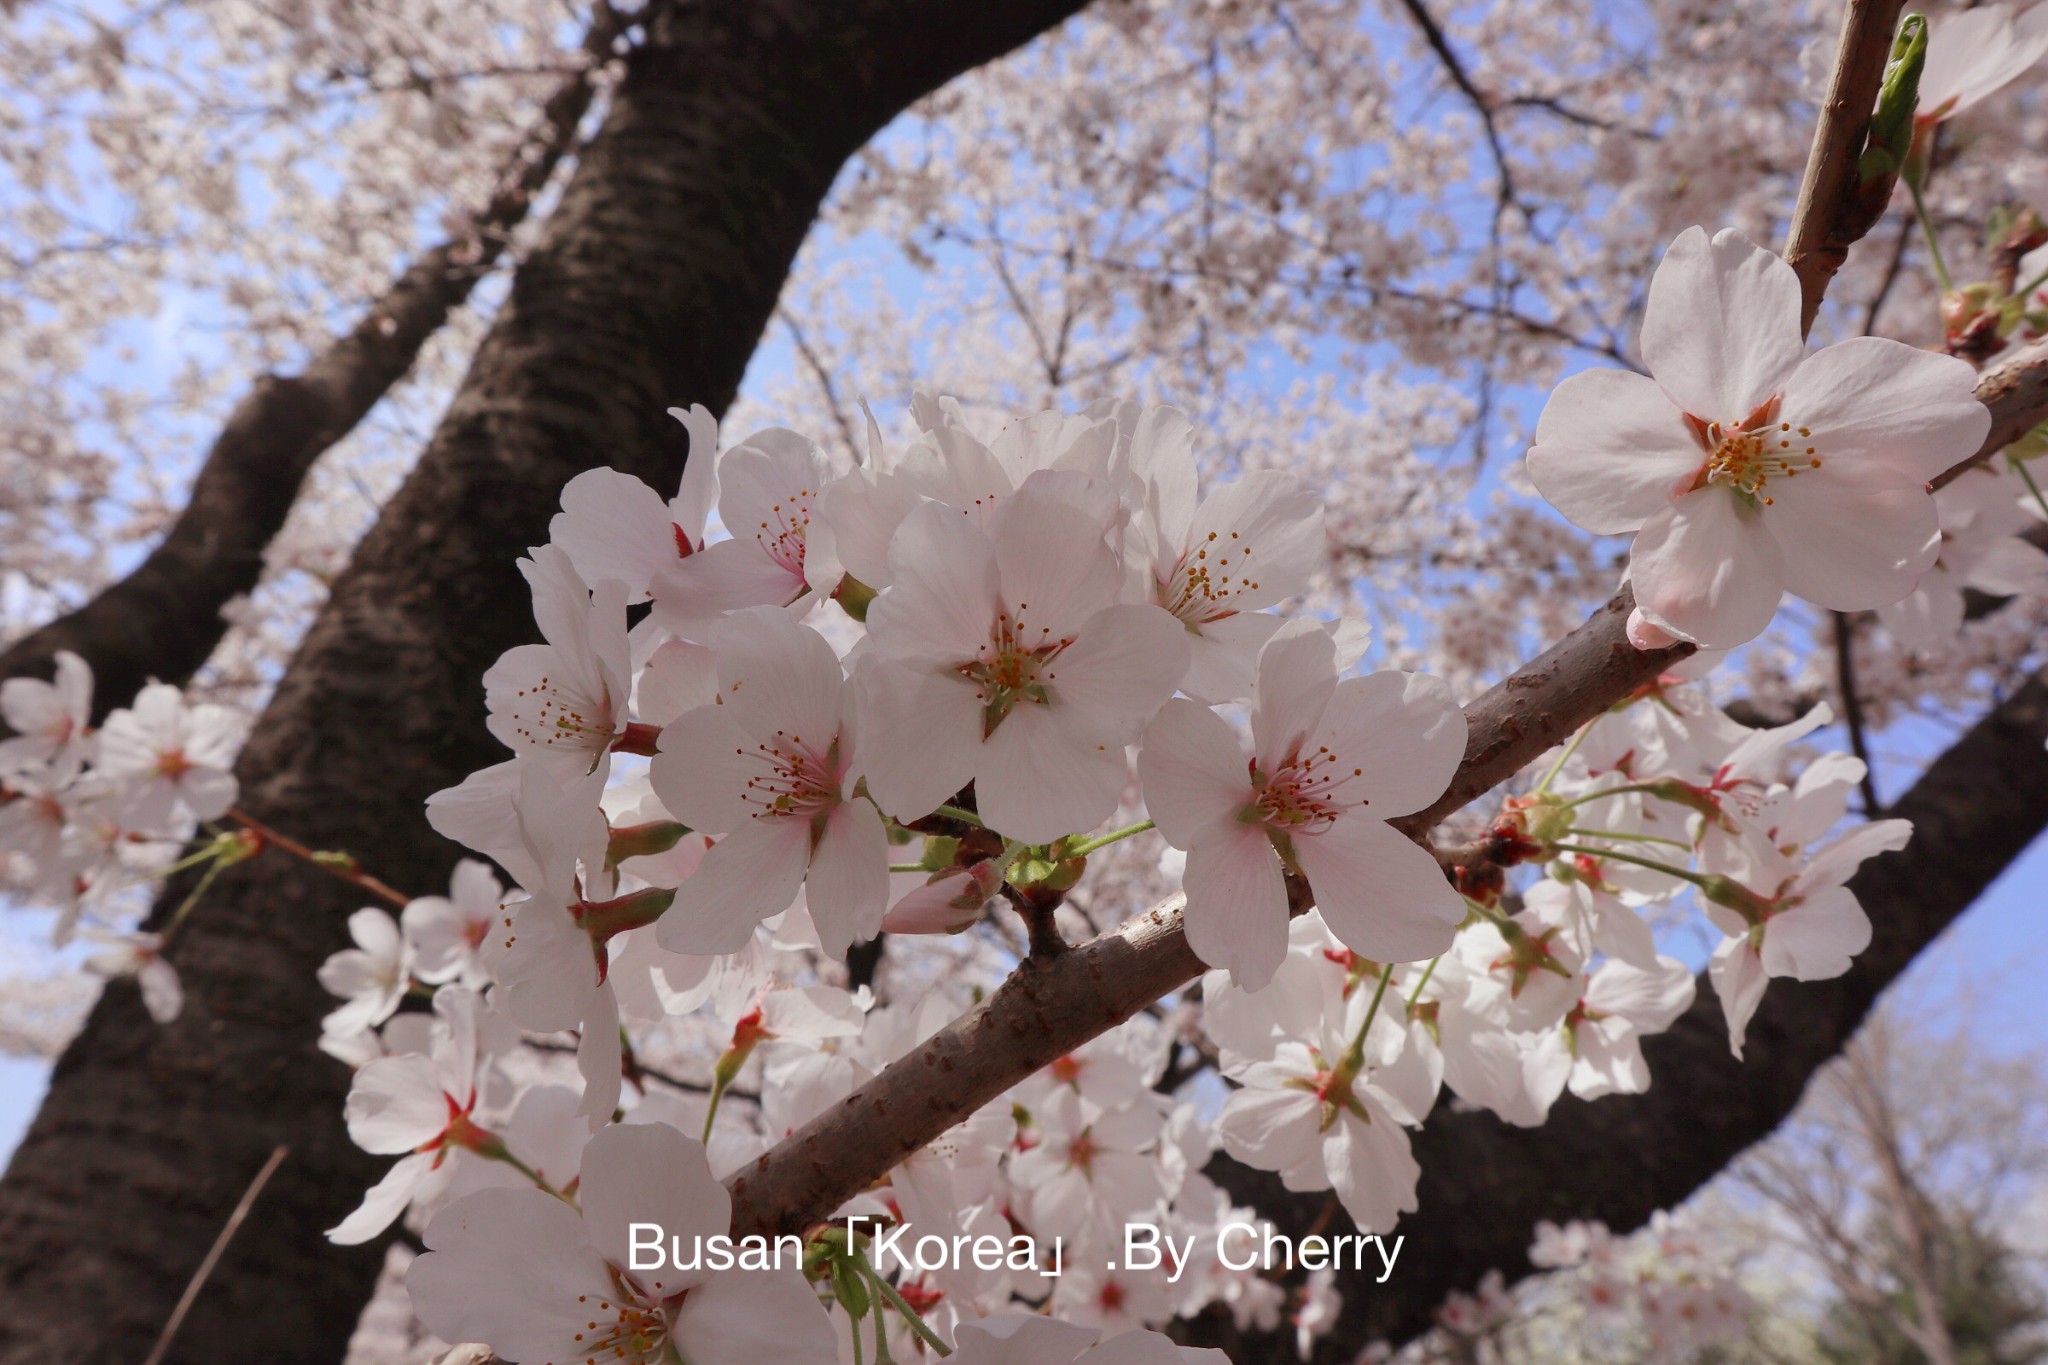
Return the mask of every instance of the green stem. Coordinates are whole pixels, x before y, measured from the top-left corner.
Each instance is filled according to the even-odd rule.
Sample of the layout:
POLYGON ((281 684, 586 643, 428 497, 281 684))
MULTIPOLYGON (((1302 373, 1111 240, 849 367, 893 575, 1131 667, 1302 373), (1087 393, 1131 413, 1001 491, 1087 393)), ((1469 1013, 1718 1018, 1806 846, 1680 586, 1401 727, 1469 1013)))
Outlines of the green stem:
POLYGON ((1079 843, 1065 846, 1064 857, 1081 857, 1108 845, 1154 829, 1156 823, 1149 818, 1131 825, 1079 843))
POLYGON ((708 1146, 718 1108, 729 1083, 728 1078, 719 1071, 715 1071, 705 1120, 700 1138, 701 1143, 708 1146))
POLYGON ((1943 295, 1948 293, 1953 287, 1938 241, 1938 237, 1925 205, 1921 186, 1917 181, 1909 180, 1908 185, 1911 200, 1929 250, 1931 264, 1943 295))
POLYGON ((2043 491, 2034 479, 2023 461, 2009 461, 2025 483, 2044 513, 2048 516, 2048 498, 2044 498, 2043 491))
POLYGON ((1411 1000, 1417 999, 1428 984, 1438 964, 1441 960, 1441 955, 1431 959, 1421 977, 1408 993, 1411 1000))
POLYGON ((1391 979, 1394 964, 1388 962, 1383 969, 1380 980, 1365 1017, 1345 1053, 1340 1067, 1349 1074, 1354 1074, 1363 1065, 1363 1050, 1366 1037, 1377 1015, 1391 979))
POLYGON ((1660 781, 1628 784, 1592 792, 1562 803, 1558 809, 1569 810, 1581 805, 1616 795, 1636 793, 1655 794, 1663 785, 1660 781))
POLYGON ((921 862, 907 864, 895 863, 889 864, 889 872, 896 873, 930 872, 934 870, 921 862))
POLYGON ((1625 862, 1665 873, 1686 881, 1696 886, 1705 887, 1708 882, 1703 875, 1653 860, 1616 850, 1602 850, 1563 844, 1552 845, 1554 852, 1570 854, 1579 854, 1598 859, 1608 859, 1625 862))
POLYGON ((1565 764, 1580 745, 1590 730, 1593 722, 1589 722, 1577 731, 1535 788, 1534 794, 1541 795, 1547 791, 1561 772, 1565 764))
POLYGON ((983 822, 977 813, 949 804, 941 804, 935 808, 934 813, 976 827, 983 827, 983 822))
POLYGON ((855 1251, 852 1258, 880 1295, 905 1321, 919 1338, 941 1357, 951 1355, 950 1350, 892 1285, 887 1282, 868 1262, 863 1252, 855 1251))
POLYGON ((1580 827, 1575 826, 1568 830, 1569 835, 1588 837, 1625 840, 1662 844, 1690 852, 1691 846, 1683 842, 1659 836, 1652 836, 1640 834, 1580 827))
POLYGON ((161 936, 166 945, 180 925, 196 905, 226 864, 225 858, 216 857, 191 892, 179 906, 166 925, 161 936))
POLYGON ((2011 297, 2024 299, 2030 296, 2037 290, 2048 285, 2048 272, 2044 272, 2020 288, 2015 290, 2011 297))

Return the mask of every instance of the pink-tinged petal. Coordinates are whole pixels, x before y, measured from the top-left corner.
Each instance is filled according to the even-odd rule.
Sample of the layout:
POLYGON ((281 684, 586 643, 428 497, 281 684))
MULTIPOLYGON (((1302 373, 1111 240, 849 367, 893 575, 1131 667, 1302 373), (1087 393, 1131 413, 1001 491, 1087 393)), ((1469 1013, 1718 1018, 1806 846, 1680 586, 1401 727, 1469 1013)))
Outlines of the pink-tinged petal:
POLYGON ((667 412, 685 426, 688 440, 687 455, 677 494, 668 504, 673 522, 693 545, 701 544, 706 523, 719 498, 717 421, 703 404, 693 404, 689 409, 671 408, 667 412))
POLYGON ((434 1168, 436 1153, 417 1153, 405 1157, 394 1165, 377 1184, 367 1192, 361 1204, 338 1225, 326 1232, 327 1238, 336 1245, 351 1246, 367 1242, 387 1229, 405 1210, 422 1180, 434 1168))
MULTIPOLYGON (((609 1125, 593 1135, 583 1149, 578 1196, 587 1233, 599 1254, 621 1270, 631 1268, 631 1223, 655 1223, 661 1226, 663 1249, 677 1236, 688 1246, 694 1237, 710 1237, 731 1231, 730 1196, 712 1174, 702 1145, 664 1122, 609 1125)), ((704 1280, 710 1271, 683 1272, 672 1269, 631 1271, 643 1289, 665 1298, 704 1280)))
POLYGON ((1113 813, 1128 776, 1123 742, 1076 729, 1054 706, 1025 703, 1017 705, 982 746, 975 768, 977 808, 986 825, 1008 837, 1033 845, 1094 828, 1113 813))
POLYGON ((1288 946, 1288 906, 1281 864, 1263 826, 1233 822, 1211 826, 1190 846, 1183 881, 1187 902, 1183 913, 1188 943, 1208 966, 1230 971, 1236 985, 1249 992, 1265 987, 1286 957, 1288 946))
POLYGON ((1760 956, 1750 946, 1746 935, 1725 939, 1716 949, 1709 965, 1709 978, 1722 1005, 1730 1036, 1731 1052, 1738 1060, 1742 1058, 1747 1026, 1760 1003, 1769 979, 1760 956))
POLYGON ((1791 267, 1735 230, 1726 228, 1709 240, 1704 230, 1693 226, 1675 239, 1651 278, 1641 334, 1641 351, 1656 381, 1684 411, 1708 421, 1739 423, 1782 388, 1806 348, 1800 327, 1801 289, 1791 267))
POLYGON ((592 993, 580 1031, 576 1053, 578 1071, 584 1083, 577 1112, 594 1132, 609 1122, 620 1103, 623 1079, 623 1044, 620 1032, 621 1020, 616 994, 607 983, 592 993))
POLYGON ((1792 908, 1775 915, 1766 922, 1761 952, 1765 971, 1772 976, 1808 980, 1832 979, 1848 971, 1854 956, 1870 944, 1873 926, 1854 895, 1843 886, 1819 891, 1792 908))
POLYGON ((722 701, 735 723, 763 741, 780 735, 822 754, 837 737, 841 716, 842 667, 831 646, 816 631, 796 623, 786 612, 768 606, 733 613, 713 631, 722 701))
POLYGON ((956 1359, 960 1365, 1069 1365, 1100 1336, 1099 1329, 1033 1314, 1005 1313, 963 1323, 956 1330, 956 1359))
POLYGON ((814 1291, 796 1267, 764 1271, 729 1271, 715 1274, 689 1293, 676 1317, 674 1339, 689 1365, 759 1365, 775 1361, 829 1361, 838 1358, 834 1330, 814 1291))
POLYGON ((1551 394, 1538 421, 1535 443, 1525 456, 1529 476, 1543 497, 1572 523, 1597 534, 1619 534, 1635 530, 1669 503, 1702 464, 1705 454, 1684 423, 1684 414, 1656 382, 1628 371, 1605 369, 1582 372, 1564 379, 1551 394))
POLYGON ((653 620, 664 628, 683 636, 700 637, 725 613, 750 606, 787 604, 806 589, 805 581, 765 553, 755 541, 734 539, 711 544, 694 554, 664 567, 653 582, 653 620))
POLYGON ((579 1295, 591 1303, 611 1299, 615 1291, 576 1211, 557 1197, 529 1188, 489 1189, 454 1202, 432 1220, 425 1236, 428 1252, 413 1262, 405 1280, 416 1313, 429 1330, 446 1341, 485 1342, 510 1361, 573 1359, 574 1337, 589 1319, 579 1308, 579 1295))
POLYGON ((1334 1190, 1359 1230, 1370 1233, 1391 1232, 1402 1213, 1415 1211, 1420 1168, 1413 1157, 1407 1132, 1383 1113, 1367 1122, 1345 1109, 1322 1141, 1324 1162, 1334 1190))
POLYGON ((732 954, 745 947, 760 921, 788 909, 795 898, 809 859, 809 821, 799 818, 764 818, 744 823, 708 850, 697 871, 677 889, 676 899, 657 924, 657 941, 667 951, 693 956, 732 954))
POLYGON ((1264 647, 1259 656, 1257 684, 1250 712, 1254 753, 1268 772, 1275 770, 1320 721, 1321 714, 1336 686, 1336 645, 1320 622, 1300 619, 1287 622, 1264 647))
POLYGON ((859 736, 859 767, 878 806, 899 821, 915 820, 958 793, 975 774, 982 747, 982 710, 973 685, 964 679, 918 672, 869 656, 854 680, 856 725, 859 736))
POLYGON ((991 540, 958 511, 941 503, 924 503, 906 516, 889 551, 893 584, 870 604, 867 619, 869 645, 880 657, 914 667, 948 671, 969 660, 987 643, 1002 601, 991 540))
POLYGON ((1731 648, 1755 638, 1769 625, 1783 592, 1783 555, 1757 510, 1728 488, 1712 486, 1685 495, 1645 524, 1631 548, 1629 572, 1639 607, 1647 622, 1675 636, 1712 648, 1731 648))
POLYGON ((1050 662, 1043 676, 1054 708, 1072 713, 1070 720, 1097 734, 1128 743, 1172 693, 1186 670, 1189 649, 1186 631, 1176 619, 1157 607, 1138 605, 1110 606, 1087 617, 1074 644, 1050 662))
POLYGON ((1369 803, 1367 813, 1382 821, 1419 810, 1441 796, 1465 756, 1467 724, 1446 683, 1431 675, 1388 670, 1339 682, 1309 740, 1310 749, 1325 748, 1333 758, 1329 770, 1337 774, 1337 799, 1348 802, 1362 799, 1369 803))
POLYGON ((1099 610, 1114 601, 1121 575, 1117 558, 1104 539, 1117 508, 1115 496, 1106 483, 1067 471, 1044 471, 1027 478, 1017 492, 998 507, 989 525, 1005 602, 1031 638, 1043 630, 1055 638, 1071 635, 1099 610))
POLYGON ((1286 619, 1266 612, 1248 611, 1206 622, 1188 634, 1189 665, 1179 687, 1186 695, 1209 705, 1245 701, 1253 694, 1259 653, 1284 624, 1286 619))
POLYGON ((765 775, 769 768, 758 757, 755 740, 739 727, 724 706, 703 706, 675 718, 664 727, 656 754, 649 764, 649 780, 662 803, 683 825, 708 834, 726 833, 747 823, 759 807, 745 801, 748 782, 765 775))
MULTIPOLYGON (((1248 611, 1273 606, 1303 591, 1329 555, 1321 498, 1291 475, 1275 470, 1260 470, 1248 474, 1216 490, 1195 512, 1187 539, 1188 568, 1201 565, 1206 592, 1195 595, 1227 610, 1248 611)), ((1172 607, 1184 619, 1200 619, 1194 600, 1184 609, 1172 607)))
POLYGON ((565 551, 583 582, 617 581, 627 589, 629 603, 647 600, 648 586, 659 569, 678 557, 674 521, 661 496, 639 479, 608 467, 583 471, 564 486, 561 496, 563 511, 550 521, 549 539, 565 551))
POLYGON ((349 1138, 368 1152, 388 1155, 408 1153, 441 1136, 450 1119, 437 1065, 424 1053, 381 1058, 369 1063, 353 1076, 345 1107, 349 1138))
POLYGON ((1431 855, 1381 821, 1364 814, 1350 814, 1317 833, 1297 833, 1293 841, 1297 857, 1330 931, 1355 952, 1378 962, 1421 961, 1448 950, 1465 915, 1464 903, 1431 855))
POLYGON ((1923 486, 1881 469, 1866 469, 1849 478, 1816 477, 1771 481, 1765 492, 1774 499, 1765 512, 1765 522, 1782 552, 1785 589, 1815 604, 1837 610, 1865 610, 1897 602, 1912 592, 1939 552, 1939 520, 1934 502, 1923 486))
POLYGON ((822 492, 817 513, 830 532, 834 549, 846 572, 872 588, 886 587, 894 580, 889 565, 889 548, 899 524, 924 500, 913 487, 893 474, 867 468, 833 482, 822 492))
POLYGON ((1842 885, 1855 873, 1864 861, 1881 853, 1905 848, 1914 831, 1910 821, 1894 819, 1870 822, 1853 828, 1814 851, 1795 882, 1795 893, 1811 894, 1823 888, 1842 885))
POLYGON ((1993 542, 1971 568, 1967 576, 1968 585, 1988 593, 2004 595, 2048 596, 2048 554, 2025 540, 2009 536, 1993 542))
POLYGON ((1784 448, 1802 455, 1808 445, 1825 461, 1879 462, 1913 483, 1923 483, 1977 453, 1990 428, 1991 411, 1975 397, 1976 371, 1967 362, 1878 337, 1857 337, 1829 346, 1802 362, 1786 383, 1780 421, 1794 428, 1779 435, 1794 444, 1784 448), (1800 438, 1800 428, 1811 430, 1811 438, 1800 438))
POLYGON ((1609 960, 1593 973, 1583 997, 1588 1005, 1598 1011, 1623 1018, 1646 1034, 1666 1031, 1691 1006, 1697 989, 1692 971, 1673 958, 1657 958, 1655 967, 1645 968, 1621 960, 1609 960))
POLYGON ((1218 1117, 1215 1131, 1225 1151, 1235 1158, 1261 1170, 1284 1170, 1314 1159, 1319 1145, 1319 1101, 1313 1093, 1298 1089, 1270 1089, 1246 1087, 1231 1094, 1218 1117))
POLYGON ((712 703, 718 694, 717 661, 709 647, 680 640, 669 640, 655 650, 636 682, 635 713, 645 724, 664 726, 686 712, 712 703))
POLYGON ((1146 729, 1136 765, 1150 815, 1170 845, 1183 849, 1192 849, 1220 824, 1234 823, 1236 812, 1251 800, 1246 755, 1234 729, 1211 709, 1183 698, 1169 701, 1146 729))
POLYGON ((853 941, 874 938, 888 909, 889 877, 889 848, 884 827, 873 805, 859 797, 840 804, 831 811, 813 852, 805 885, 806 899, 825 954, 835 959, 843 958, 853 941))

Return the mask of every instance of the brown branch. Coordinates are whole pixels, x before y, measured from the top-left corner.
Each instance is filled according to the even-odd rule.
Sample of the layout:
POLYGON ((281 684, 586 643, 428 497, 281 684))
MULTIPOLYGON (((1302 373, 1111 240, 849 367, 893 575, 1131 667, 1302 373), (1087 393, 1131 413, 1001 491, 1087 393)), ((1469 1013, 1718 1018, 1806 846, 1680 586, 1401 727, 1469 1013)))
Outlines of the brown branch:
POLYGON ((1975 394, 1992 411, 1993 423, 1978 451, 1930 481, 1929 488, 1938 490, 2022 436, 2048 418, 2048 338, 2024 348, 1980 377, 1975 394))
POLYGON ((288 1154, 288 1146, 278 1145, 254 1177, 221 1229, 166 1322, 144 1365, 160 1365, 197 1296, 211 1275, 225 1249, 244 1222, 272 1176, 288 1154))
POLYGON ((1839 697, 1852 753, 1864 764, 1864 773, 1859 785, 1865 817, 1874 819, 1882 810, 1877 794, 1871 758, 1866 739, 1864 718, 1856 681, 1854 658, 1854 629, 1850 614, 1833 610, 1832 619, 1839 697))
POLYGON ((1859 160, 1863 152, 1894 33, 1905 0, 1850 0, 1845 14, 1832 77, 1810 153, 1784 256, 1800 280, 1802 295, 1802 331, 1810 330, 1828 285, 1845 260, 1849 249, 1874 224, 1856 209, 1859 160))
POLYGON ((515 149, 490 200, 460 235, 425 252, 399 275, 350 332, 332 340, 295 376, 263 375, 230 413, 194 480, 190 500, 165 537, 133 571, 82 606, 30 632, 0 654, 0 676, 51 676, 56 652, 67 649, 85 659, 95 671, 94 719, 127 702, 152 678, 182 683, 204 663, 227 629, 220 608, 257 585, 266 547, 285 522, 311 464, 350 433, 408 372, 427 342, 495 264, 576 137, 616 38, 629 21, 601 0, 584 43, 585 66, 552 93, 533 132, 515 149))

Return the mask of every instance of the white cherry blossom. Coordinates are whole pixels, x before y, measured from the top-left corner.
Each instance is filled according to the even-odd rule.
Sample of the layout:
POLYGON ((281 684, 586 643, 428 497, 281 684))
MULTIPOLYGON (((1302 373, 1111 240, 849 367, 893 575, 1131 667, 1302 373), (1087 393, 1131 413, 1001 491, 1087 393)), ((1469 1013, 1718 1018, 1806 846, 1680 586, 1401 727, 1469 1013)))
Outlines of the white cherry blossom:
POLYGON ((1239 982, 1254 990, 1269 979, 1286 952, 1288 912, 1283 867, 1305 876, 1326 922, 1341 941, 1374 961, 1430 958, 1448 948, 1465 907, 1432 857, 1384 822, 1424 807, 1441 793, 1464 755, 1465 720, 1442 682, 1424 675, 1389 672, 1338 681, 1333 641, 1315 622, 1287 625, 1261 652, 1253 704, 1251 761, 1230 726, 1215 713, 1188 700, 1170 702, 1146 732, 1138 763, 1150 813, 1169 843, 1185 850, 1188 940, 1205 962, 1228 968, 1239 982))
POLYGON ((706 521, 718 497, 718 423, 701 404, 688 409, 668 409, 688 430, 688 451, 678 493, 666 503, 641 480, 609 468, 588 469, 564 486, 561 496, 562 511, 550 521, 549 542, 563 549, 585 584, 615 581, 626 587, 628 604, 647 600, 651 585, 665 568, 704 549, 706 521))
POLYGON ((396 1009, 408 989, 413 953, 397 922, 383 909, 365 908, 352 913, 347 924, 355 946, 334 953, 322 965, 317 973, 319 982, 329 993, 348 1001, 324 1018, 323 1032, 347 1037, 383 1023, 396 1009))
POLYGON ((1589 370, 1561 382, 1543 409, 1527 471, 1543 495, 1575 524, 1599 534, 1635 533, 1628 573, 1638 602, 1631 637, 1645 647, 1676 638, 1719 649, 1739 645, 1762 633, 1785 590, 1837 611, 1876 608, 1905 597, 1935 559, 1939 521, 1925 482, 1978 450, 1991 416, 1974 395, 1975 373, 1967 363, 1875 337, 1858 337, 1804 356, 1799 283, 1788 265, 1730 228, 1713 236, 1693 227, 1674 240, 1651 282, 1641 336, 1650 378, 1618 370, 1589 370))
POLYGON ((625 618, 626 585, 610 579, 591 586, 578 574, 567 553, 555 545, 536 547, 519 567, 532 588, 534 613, 546 644, 516 646, 504 654, 484 676, 491 733, 519 755, 589 772, 607 764, 612 745, 627 725, 631 670, 625 618))
POLYGON ((55 651, 54 677, 48 681, 26 677, 13 677, 0 684, 0 719, 13 734, 0 740, 0 778, 32 768, 45 769, 55 781, 64 782, 74 775, 86 756, 93 684, 92 668, 78 655, 67 649, 55 651))
POLYGON ((112 711, 97 736, 95 775, 113 785, 124 821, 136 829, 163 831, 179 810, 201 820, 219 818, 234 804, 238 788, 229 766, 244 734, 244 721, 233 709, 210 703, 187 705, 181 690, 168 684, 152 683, 140 690, 132 707, 112 711))
POLYGON ((1112 814, 1127 778, 1124 748, 1171 693, 1187 667, 1186 632, 1159 607, 1116 603, 1119 563, 1105 539, 1117 507, 1105 484, 1077 473, 1038 472, 991 514, 986 533, 946 504, 926 503, 904 520, 890 552, 896 580, 868 609, 869 653, 861 667, 863 763, 876 802, 899 820, 921 817, 973 781, 982 820, 1007 836, 1033 845, 1091 828, 1112 814))

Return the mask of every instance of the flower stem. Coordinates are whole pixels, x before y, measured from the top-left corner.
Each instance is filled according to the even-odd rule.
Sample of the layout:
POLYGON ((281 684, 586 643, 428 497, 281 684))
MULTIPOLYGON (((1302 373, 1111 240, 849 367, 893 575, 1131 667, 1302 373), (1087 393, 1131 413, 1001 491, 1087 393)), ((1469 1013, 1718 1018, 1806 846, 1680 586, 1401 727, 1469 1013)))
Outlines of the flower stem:
POLYGON ((1113 843, 1155 829, 1155 822, 1149 818, 1126 827, 1109 832, 1096 838, 1069 845, 1064 849, 1064 857, 1080 857, 1113 843))
POLYGON ((1664 784, 1660 782, 1641 782, 1612 787, 1590 792, 1562 803, 1559 809, 1569 810, 1588 803, 1616 795, 1637 793, 1656 794, 1664 784))
POLYGON ((700 1139, 701 1143, 708 1146, 716 1116, 720 1103, 729 1083, 729 1078, 720 1067, 714 1070, 713 1084, 710 1092, 707 1111, 700 1139))
POLYGON ((1391 979, 1394 963, 1384 965, 1379 982, 1366 1014, 1344 1055, 1340 1067, 1348 1073, 1354 1074, 1363 1065, 1363 1049, 1367 1035, 1377 1015, 1391 979))
POLYGON ((933 813, 976 827, 983 827, 983 821, 976 813, 951 804, 941 804, 934 809, 933 813))
POLYGON ((409 904, 411 898, 373 876, 362 871, 351 855, 318 852, 255 819, 239 809, 230 809, 225 816, 254 834, 267 846, 273 846, 360 888, 400 909, 409 904))
POLYGON ((1931 264, 1941 291, 1945 294, 1952 290, 1953 286, 1940 248, 1936 231, 1925 205, 1921 186, 1917 180, 1909 179, 1907 183, 1914 210, 1929 249, 1931 264))
POLYGON ((941 1357, 950 1355, 951 1351, 893 1286, 888 1283, 872 1266, 861 1251, 856 1250, 852 1254, 855 1263, 884 1300, 899 1314, 922 1341, 941 1357))
POLYGON ((1616 850, 1604 850, 1561 844, 1557 844, 1552 846, 1557 853, 1579 854, 1594 858, 1605 858, 1629 863, 1665 873, 1701 887, 1706 886, 1706 878, 1700 874, 1651 859, 1616 850))
POLYGON ((1691 846, 1683 842, 1659 836, 1652 836, 1634 833, 1577 827, 1568 830, 1569 835, 1577 836, 1625 840, 1660 844, 1688 851, 1691 846))
POLYGON ((167 945, 172 936, 191 911, 198 903, 213 881, 228 863, 227 858, 216 856, 193 889, 169 919, 161 935, 163 942, 167 945))
POLYGON ((1546 793, 1561 772, 1565 764, 1580 745, 1591 729, 1593 722, 1589 721, 1576 732, 1555 761, 1546 772, 1534 790, 1534 794, 1539 795, 1546 793))
POLYGON ((2011 461, 2012 466, 2018 473, 2042 509, 2044 514, 2048 514, 2048 497, 2044 497, 2043 491, 2028 470, 2025 461, 2011 461))
POLYGON ((921 863, 891 863, 888 870, 892 873, 906 873, 929 872, 935 870, 921 863))

